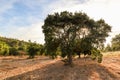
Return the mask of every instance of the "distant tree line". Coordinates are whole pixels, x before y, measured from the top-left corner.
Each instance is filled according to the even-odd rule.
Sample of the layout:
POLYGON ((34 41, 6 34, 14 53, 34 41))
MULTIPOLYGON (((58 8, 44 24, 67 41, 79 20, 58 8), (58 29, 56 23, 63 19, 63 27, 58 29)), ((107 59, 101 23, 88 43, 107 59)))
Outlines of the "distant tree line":
POLYGON ((22 40, 12 39, 13 38, 0 37, 0 55, 6 56, 11 55, 15 55, 13 56, 20 55, 29 55, 30 57, 31 58, 32 58, 36 55, 43 55, 44 51, 44 49, 43 51, 44 46, 35 42, 28 41, 28 42, 22 40))

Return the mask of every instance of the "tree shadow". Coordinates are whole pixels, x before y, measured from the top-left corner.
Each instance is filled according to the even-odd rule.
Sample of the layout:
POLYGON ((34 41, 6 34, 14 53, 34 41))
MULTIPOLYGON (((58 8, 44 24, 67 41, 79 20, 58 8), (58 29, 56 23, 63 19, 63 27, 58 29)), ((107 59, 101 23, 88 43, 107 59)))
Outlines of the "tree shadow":
POLYGON ((40 69, 37 69, 33 71, 27 72, 23 74, 11 77, 10 77, 4 80, 119 80, 119 78, 107 68, 106 67, 101 65, 102 64, 96 64, 98 63, 87 61, 85 63, 83 59, 78 59, 80 60, 76 60, 74 61, 75 63, 73 67, 68 66, 64 66, 64 63, 60 61, 57 62, 46 66, 40 69))

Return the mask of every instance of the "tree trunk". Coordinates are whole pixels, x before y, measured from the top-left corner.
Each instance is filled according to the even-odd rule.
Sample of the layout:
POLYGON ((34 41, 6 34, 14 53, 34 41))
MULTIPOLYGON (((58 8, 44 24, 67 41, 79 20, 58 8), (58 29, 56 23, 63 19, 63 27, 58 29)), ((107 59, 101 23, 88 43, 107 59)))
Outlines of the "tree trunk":
POLYGON ((79 58, 81 58, 80 54, 79 53, 79 58))
POLYGON ((77 54, 79 57, 80 59, 81 57, 81 53, 79 52, 77 52, 77 54))
POLYGON ((70 52, 68 55, 68 65, 72 65, 72 54, 70 52))

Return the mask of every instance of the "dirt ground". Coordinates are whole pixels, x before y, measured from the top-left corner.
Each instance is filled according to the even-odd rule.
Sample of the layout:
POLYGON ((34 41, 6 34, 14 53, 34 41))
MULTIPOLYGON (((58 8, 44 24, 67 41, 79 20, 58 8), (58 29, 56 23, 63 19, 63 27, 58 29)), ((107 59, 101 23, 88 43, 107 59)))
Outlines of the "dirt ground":
POLYGON ((103 62, 100 64, 94 61, 93 61, 89 58, 86 59, 86 60, 83 58, 79 59, 75 59, 74 61, 74 65, 73 67, 65 66, 63 62, 57 59, 55 60, 49 59, 49 57, 45 57, 41 56, 37 57, 34 59, 25 59, 27 58, 26 56, 22 57, 0 57, 0 80, 120 80, 120 52, 110 52, 108 53, 104 53, 103 62))

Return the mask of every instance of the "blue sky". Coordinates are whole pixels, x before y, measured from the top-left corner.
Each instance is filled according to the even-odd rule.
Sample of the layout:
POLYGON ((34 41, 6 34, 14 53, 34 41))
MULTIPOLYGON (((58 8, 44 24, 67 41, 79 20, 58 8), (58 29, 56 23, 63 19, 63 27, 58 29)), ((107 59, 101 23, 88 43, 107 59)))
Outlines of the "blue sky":
POLYGON ((120 10, 119 12, 120 5, 120 1, 118 0, 0 0, 0 36, 15 38, 22 40, 28 41, 29 40, 36 41, 39 43, 44 43, 44 35, 42 32, 41 26, 44 24, 44 20, 48 14, 51 14, 55 12, 60 12, 66 10, 71 12, 80 11, 87 13, 90 17, 96 20, 103 18, 106 22, 112 26, 112 33, 110 33, 110 35, 107 39, 107 43, 109 43, 112 37, 120 32, 119 28, 120 24, 120 10))

